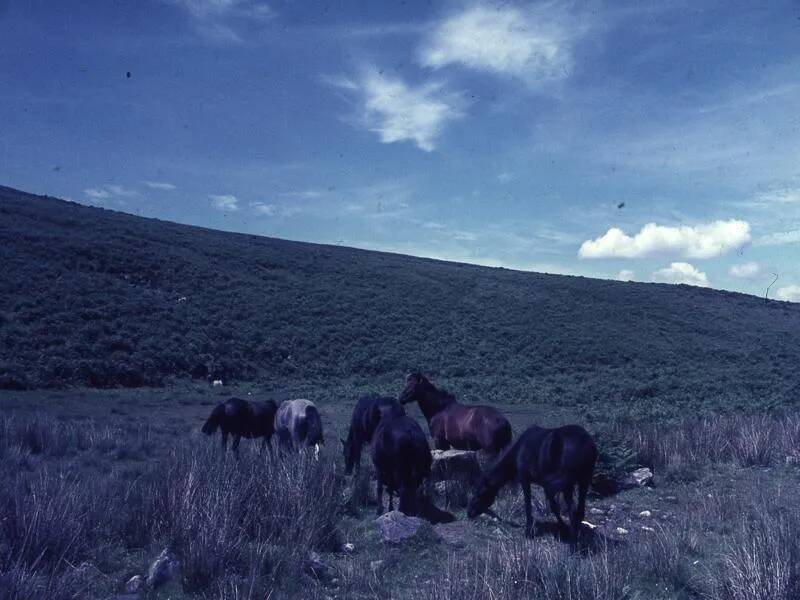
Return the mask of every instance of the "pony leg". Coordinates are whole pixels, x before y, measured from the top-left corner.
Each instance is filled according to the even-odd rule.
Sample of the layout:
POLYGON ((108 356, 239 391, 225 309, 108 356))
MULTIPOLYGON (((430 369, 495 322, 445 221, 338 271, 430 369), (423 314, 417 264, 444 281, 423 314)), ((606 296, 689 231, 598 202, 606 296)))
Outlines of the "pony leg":
POLYGON ((580 522, 576 520, 577 514, 573 501, 575 483, 571 483, 564 487, 563 494, 566 511, 569 516, 570 529, 569 529, 571 541, 577 540, 580 522))
POLYGON ((524 503, 526 522, 525 535, 528 537, 533 537, 534 529, 534 525, 532 513, 531 492, 531 484, 530 480, 527 479, 520 481, 524 497, 524 503))
POLYGON ((390 487, 388 487, 388 494, 389 498, 388 503, 388 508, 390 512, 394 510, 393 507, 393 489, 390 487))
POLYGON ((227 448, 228 435, 227 431, 222 430, 221 442, 223 457, 225 456, 227 448))
POLYGON ((376 481, 377 481, 376 486, 377 510, 377 515, 380 516, 383 512, 383 482, 379 476, 376 481))
POLYGON ((562 517, 561 513, 561 509, 556 499, 556 495, 557 491, 550 488, 545 488, 546 495, 549 502, 550 508, 555 516, 560 527, 562 531, 567 530, 567 526, 562 517))
POLYGON ((581 524, 585 518, 586 500, 588 489, 590 485, 590 479, 585 479, 578 482, 578 497, 575 515, 576 525, 576 531, 579 531, 581 524))
POLYGON ((239 458, 239 445, 241 440, 241 436, 239 435, 235 435, 233 440, 232 449, 233 452, 238 461, 239 458))

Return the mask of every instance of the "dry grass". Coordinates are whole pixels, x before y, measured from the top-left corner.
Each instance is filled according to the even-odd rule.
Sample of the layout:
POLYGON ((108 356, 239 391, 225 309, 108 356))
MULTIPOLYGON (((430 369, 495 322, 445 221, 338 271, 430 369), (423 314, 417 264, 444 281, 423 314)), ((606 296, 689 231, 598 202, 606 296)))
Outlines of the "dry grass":
MULTIPOLYGON (((475 545, 454 550, 442 545, 402 551, 353 538, 361 552, 351 556, 333 555, 343 540, 339 531, 346 497, 353 499, 351 510, 366 521, 355 530, 366 536, 372 511, 370 472, 367 464, 346 494, 336 456, 323 453, 319 462, 306 455, 274 457, 247 450, 239 462, 219 455, 217 445, 191 438, 180 439, 172 448, 156 453, 148 431, 118 423, 90 428, 41 416, 0 418, 0 600, 44 598, 66 599, 104 597, 117 591, 130 573, 141 571, 159 550, 168 546, 181 558, 181 587, 187 598, 251 599, 273 597, 429 598, 466 600, 488 598, 555 598, 568 600, 648 598, 799 598, 800 512, 796 509, 797 475, 778 467, 799 447, 800 420, 795 416, 774 417, 762 415, 687 420, 670 426, 617 425, 616 439, 627 437, 639 461, 651 465, 663 482, 682 490, 681 517, 614 542, 599 535, 582 543, 579 553, 549 535, 526 541, 518 530, 476 533, 475 545), (320 552, 338 580, 334 587, 308 573, 309 552, 320 552), (680 485, 690 475, 704 485, 680 485), (376 559, 387 563, 380 569, 371 568, 376 559), (92 461, 102 455, 101 469, 92 461)), ((511 488, 499 498, 501 514, 520 514, 519 495, 511 488)))

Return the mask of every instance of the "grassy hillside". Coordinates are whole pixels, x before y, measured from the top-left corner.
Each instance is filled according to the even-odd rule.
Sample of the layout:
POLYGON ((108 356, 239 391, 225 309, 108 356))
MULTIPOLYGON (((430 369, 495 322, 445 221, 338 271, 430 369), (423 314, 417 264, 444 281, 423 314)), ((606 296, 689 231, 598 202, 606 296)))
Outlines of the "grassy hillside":
POLYGON ((273 383, 282 379, 396 381, 409 368, 424 369, 469 399, 578 404, 598 401, 669 407, 687 405, 740 406, 795 402, 799 390, 800 306, 695 287, 615 282, 490 268, 208 230, 127 215, 0 187, 0 388, 154 386, 197 376, 273 383))

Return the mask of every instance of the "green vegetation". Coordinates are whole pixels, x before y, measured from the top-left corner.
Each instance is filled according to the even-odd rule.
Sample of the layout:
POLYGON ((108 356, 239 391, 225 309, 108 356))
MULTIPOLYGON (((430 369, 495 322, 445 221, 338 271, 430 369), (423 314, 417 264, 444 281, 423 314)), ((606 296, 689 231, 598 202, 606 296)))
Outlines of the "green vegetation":
POLYGON ((342 378, 378 386, 395 381, 410 368, 422 369, 469 401, 540 403, 637 412, 681 414, 687 409, 765 407, 797 403, 800 386, 800 306, 737 294, 684 286, 626 283, 512 271, 207 230, 137 217, 0 188, 0 388, 159 386, 197 376, 270 384, 288 381, 316 381, 319 387, 342 378))

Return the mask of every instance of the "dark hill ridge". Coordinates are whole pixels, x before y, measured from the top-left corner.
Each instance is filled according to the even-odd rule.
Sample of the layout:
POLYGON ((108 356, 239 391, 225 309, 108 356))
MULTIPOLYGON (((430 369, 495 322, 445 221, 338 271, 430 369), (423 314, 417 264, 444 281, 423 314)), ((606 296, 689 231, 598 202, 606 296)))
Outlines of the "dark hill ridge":
POLYGON ((274 381, 280 378, 394 380, 412 367, 455 382, 467 395, 495 397, 498 382, 510 401, 553 400, 563 403, 595 400, 652 402, 653 397, 673 403, 735 403, 794 402, 800 379, 800 306, 745 295, 686 286, 628 283, 522 272, 208 230, 89 207, 0 187, 0 383, 3 387, 106 386, 161 385, 169 378, 215 375, 238 380, 274 381))

